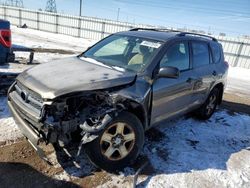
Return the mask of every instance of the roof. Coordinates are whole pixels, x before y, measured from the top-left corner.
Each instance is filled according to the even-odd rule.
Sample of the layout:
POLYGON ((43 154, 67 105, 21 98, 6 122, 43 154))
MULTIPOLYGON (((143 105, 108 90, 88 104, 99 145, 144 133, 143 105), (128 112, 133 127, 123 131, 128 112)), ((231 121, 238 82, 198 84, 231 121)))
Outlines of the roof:
POLYGON ((154 31, 145 30, 141 31, 127 31, 119 32, 118 34, 133 36, 138 37, 142 37, 155 40, 162 41, 164 42, 168 40, 168 39, 173 37, 176 36, 177 33, 175 32, 164 32, 154 31))
POLYGON ((197 33, 183 32, 182 31, 168 30, 146 29, 136 28, 129 31, 127 31, 119 32, 118 34, 133 36, 138 37, 142 37, 155 40, 166 42, 169 39, 175 37, 188 37, 192 39, 196 39, 208 41, 217 41, 215 38, 210 36, 197 33))

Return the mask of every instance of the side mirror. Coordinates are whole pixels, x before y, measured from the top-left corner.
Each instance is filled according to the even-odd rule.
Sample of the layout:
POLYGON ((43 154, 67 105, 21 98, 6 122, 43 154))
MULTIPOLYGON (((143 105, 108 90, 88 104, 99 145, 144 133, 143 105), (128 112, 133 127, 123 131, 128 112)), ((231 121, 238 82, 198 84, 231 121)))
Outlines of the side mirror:
POLYGON ((178 78, 180 73, 179 69, 175 67, 168 66, 160 68, 159 72, 158 73, 158 77, 161 78, 161 77, 164 78, 178 78))

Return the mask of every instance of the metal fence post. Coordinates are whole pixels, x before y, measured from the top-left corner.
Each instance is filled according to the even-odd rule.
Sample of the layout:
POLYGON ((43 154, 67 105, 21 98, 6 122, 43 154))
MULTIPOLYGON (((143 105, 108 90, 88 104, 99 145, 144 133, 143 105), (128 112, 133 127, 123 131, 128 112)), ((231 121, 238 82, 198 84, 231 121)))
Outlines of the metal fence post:
POLYGON ((241 42, 238 50, 236 55, 238 56, 236 57, 234 62, 233 67, 236 67, 238 64, 241 53, 243 48, 244 42, 241 42))
POLYGON ((56 18, 56 33, 58 33, 58 26, 59 22, 58 24, 59 20, 59 15, 57 13, 56 18))
POLYGON ((81 18, 79 16, 78 23, 78 36, 80 39, 81 35, 81 18))
POLYGON ((19 10, 19 25, 21 28, 22 24, 22 12, 20 8, 19 10))
POLYGON ((102 28, 101 35, 101 39, 105 38, 104 37, 105 31, 105 22, 102 22, 102 28))
POLYGON ((6 21, 6 7, 4 7, 4 18, 6 21))
POLYGON ((37 30, 40 30, 40 15, 38 11, 37 12, 37 30))

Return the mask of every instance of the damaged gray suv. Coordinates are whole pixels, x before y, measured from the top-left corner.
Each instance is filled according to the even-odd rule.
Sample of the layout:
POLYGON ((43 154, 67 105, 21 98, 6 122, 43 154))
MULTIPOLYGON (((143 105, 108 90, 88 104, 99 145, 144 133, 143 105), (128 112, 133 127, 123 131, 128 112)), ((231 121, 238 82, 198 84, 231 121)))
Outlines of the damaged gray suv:
POLYGON ((62 147, 73 141, 75 137, 80 136, 78 156, 82 147, 84 148, 88 157, 96 166, 108 170, 120 169, 132 163, 136 159, 143 147, 144 141, 144 132, 160 122, 193 111, 202 119, 208 119, 222 101, 223 92, 225 87, 228 65, 225 61, 221 44, 215 38, 198 34, 174 31, 166 31, 154 29, 138 29, 122 32, 111 35, 94 45, 78 56, 39 65, 25 71, 18 76, 15 83, 10 87, 8 94, 8 104, 16 122, 22 132, 42 158, 47 159, 39 145, 43 142, 47 143, 58 144, 62 147))

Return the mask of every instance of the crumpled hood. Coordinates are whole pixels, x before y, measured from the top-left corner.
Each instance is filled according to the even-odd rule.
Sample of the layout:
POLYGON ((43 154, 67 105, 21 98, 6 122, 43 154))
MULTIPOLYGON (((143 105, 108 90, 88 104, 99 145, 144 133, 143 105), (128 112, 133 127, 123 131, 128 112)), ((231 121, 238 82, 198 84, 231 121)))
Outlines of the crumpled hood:
POLYGON ((18 76, 17 80, 30 89, 40 94, 43 98, 50 99, 66 94, 74 92, 96 90, 108 88, 128 84, 134 81, 136 73, 130 72, 124 72, 112 69, 108 67, 86 61, 88 59, 80 59, 76 57, 71 58, 63 59, 48 63, 41 64, 34 67, 25 71, 18 76))

